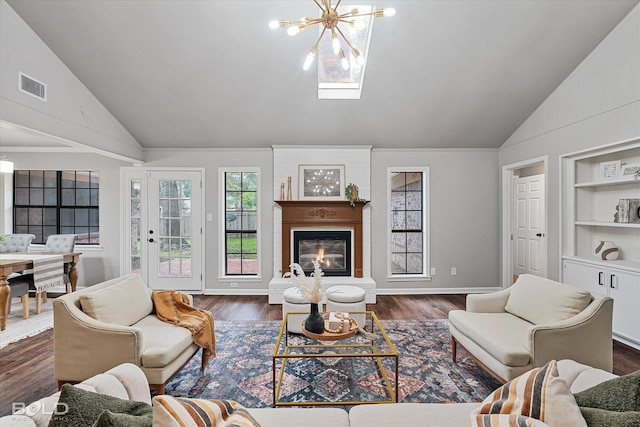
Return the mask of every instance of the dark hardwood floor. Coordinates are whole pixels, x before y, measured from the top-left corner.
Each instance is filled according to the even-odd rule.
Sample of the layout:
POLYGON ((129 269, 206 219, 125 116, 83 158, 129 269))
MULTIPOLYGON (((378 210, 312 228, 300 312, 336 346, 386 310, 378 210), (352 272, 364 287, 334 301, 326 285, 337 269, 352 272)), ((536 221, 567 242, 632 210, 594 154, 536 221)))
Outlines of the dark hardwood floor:
MULTIPOLYGON (((11 412, 11 402, 22 402, 26 404, 56 391, 57 387, 53 372, 53 332, 49 330, 36 336, 19 341, 0 350, 0 417, 11 412)), ((466 295, 379 295, 376 304, 367 306, 368 310, 374 310, 380 319, 445 319, 450 310, 464 308, 466 295)), ((266 296, 195 296, 194 304, 198 307, 210 310, 216 320, 278 320, 282 318, 281 305, 269 305, 266 296)), ((614 374, 623 375, 640 369, 640 351, 614 341, 614 374)))

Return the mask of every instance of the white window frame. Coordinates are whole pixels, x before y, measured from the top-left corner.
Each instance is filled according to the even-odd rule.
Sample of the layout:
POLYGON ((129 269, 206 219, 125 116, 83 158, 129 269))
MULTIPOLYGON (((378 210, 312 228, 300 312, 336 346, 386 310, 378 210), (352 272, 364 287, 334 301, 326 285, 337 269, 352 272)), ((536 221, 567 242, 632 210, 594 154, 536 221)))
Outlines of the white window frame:
POLYGON ((400 167, 388 167, 387 170, 387 260, 387 281, 392 282, 406 282, 427 281, 431 281, 430 268, 430 238, 431 234, 430 229, 430 184, 429 167, 422 166, 418 167, 411 167, 404 166, 400 167), (423 181, 422 184, 423 192, 422 209, 423 255, 423 270, 422 274, 392 274, 391 257, 392 252, 391 247, 392 224, 391 205, 392 174, 397 172, 421 172, 423 181))
POLYGON ((258 167, 220 167, 218 170, 218 230, 219 234, 218 243, 218 281, 226 283, 236 283, 261 282, 262 260, 261 252, 262 217, 261 213, 263 201, 261 188, 261 169, 258 167), (250 172, 257 173, 257 228, 256 232, 257 246, 257 275, 226 275, 226 247, 225 243, 226 233, 226 197, 225 174, 229 172, 250 172))

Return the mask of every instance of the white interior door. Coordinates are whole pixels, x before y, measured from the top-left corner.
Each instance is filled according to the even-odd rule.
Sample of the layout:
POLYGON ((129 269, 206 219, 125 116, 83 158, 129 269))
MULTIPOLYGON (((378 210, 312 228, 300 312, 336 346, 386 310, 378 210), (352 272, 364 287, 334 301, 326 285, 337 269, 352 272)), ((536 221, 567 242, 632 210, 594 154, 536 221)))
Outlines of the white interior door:
POLYGON ((512 235, 513 239, 513 275, 530 274, 545 277, 545 252, 546 248, 545 242, 545 176, 541 174, 519 178, 514 178, 514 198, 514 214, 512 235))
POLYGON ((122 222, 125 242, 122 253, 121 274, 140 274, 151 289, 170 289, 199 292, 203 289, 204 264, 203 227, 202 221, 203 195, 202 184, 203 172, 198 170, 153 170, 141 168, 124 168, 122 177, 123 211, 122 222))

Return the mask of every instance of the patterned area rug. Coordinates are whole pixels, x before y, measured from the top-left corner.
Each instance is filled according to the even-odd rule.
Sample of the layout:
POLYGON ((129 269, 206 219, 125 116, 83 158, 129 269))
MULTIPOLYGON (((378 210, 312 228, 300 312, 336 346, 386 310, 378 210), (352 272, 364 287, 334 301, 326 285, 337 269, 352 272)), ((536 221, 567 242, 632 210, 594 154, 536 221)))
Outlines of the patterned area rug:
MULTIPOLYGON (((200 353, 190 361, 166 387, 166 393, 175 396, 235 400, 247 407, 270 407, 272 403, 272 355, 280 325, 280 321, 215 321, 217 356, 211 360, 204 374, 200 374, 200 353)), ((399 354, 399 402, 433 403, 480 402, 500 384, 480 367, 462 351, 458 352, 457 364, 451 361, 450 340, 447 320, 381 321, 399 354)), ((280 401, 330 401, 341 407, 340 402, 376 398, 385 395, 380 377, 363 363, 354 364, 353 359, 337 358, 301 359, 299 363, 287 364, 280 401), (344 374, 345 369, 351 369, 349 376, 344 374)), ((386 370, 394 381, 394 368, 386 370)))

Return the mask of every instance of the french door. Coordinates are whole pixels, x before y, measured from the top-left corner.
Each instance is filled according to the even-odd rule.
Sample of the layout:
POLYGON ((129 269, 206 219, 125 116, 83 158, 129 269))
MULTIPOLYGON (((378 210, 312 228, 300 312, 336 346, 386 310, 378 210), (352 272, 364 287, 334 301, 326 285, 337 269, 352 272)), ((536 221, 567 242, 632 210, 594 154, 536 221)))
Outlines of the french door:
POLYGON ((122 175, 124 207, 123 211, 124 247, 121 268, 123 274, 135 273, 141 275, 149 287, 154 290, 171 289, 186 291, 201 291, 203 286, 203 237, 202 214, 203 205, 202 194, 202 170, 155 170, 136 168, 125 168, 122 175))

